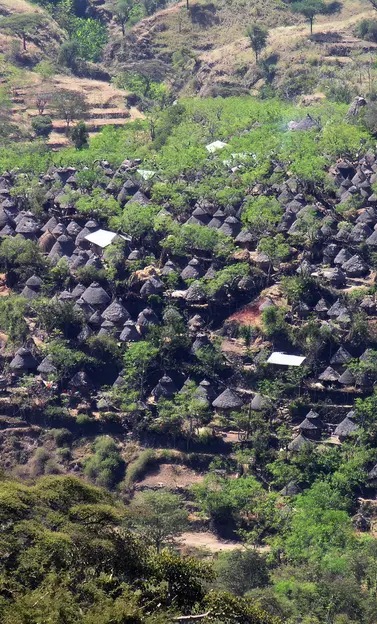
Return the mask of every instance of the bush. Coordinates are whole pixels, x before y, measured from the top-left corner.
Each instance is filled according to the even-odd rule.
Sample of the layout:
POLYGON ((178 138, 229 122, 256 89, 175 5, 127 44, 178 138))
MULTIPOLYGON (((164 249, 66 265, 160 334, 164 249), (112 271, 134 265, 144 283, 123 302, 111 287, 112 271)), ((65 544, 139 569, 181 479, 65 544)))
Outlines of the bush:
POLYGON ((368 41, 377 42, 377 20, 364 19, 358 24, 356 28, 356 32, 357 36, 363 39, 368 41))
POLYGON ((68 446, 71 444, 72 440, 72 434, 69 430, 65 428, 60 428, 62 429, 53 429, 51 430, 51 434, 54 439, 57 446, 60 447, 64 446, 68 446))
POLYGON ((48 116, 37 115, 32 121, 31 124, 34 131, 37 136, 43 137, 47 138, 52 131, 53 127, 51 118, 48 116))
POLYGON ((97 438, 94 447, 95 453, 84 462, 84 474, 98 485, 109 488, 113 488, 122 478, 124 469, 124 461, 120 454, 118 446, 114 440, 106 436, 97 438))
POLYGON ((149 468, 156 462, 156 457, 154 449, 145 449, 139 456, 135 461, 130 464, 127 468, 124 484, 126 489, 130 489, 133 485, 135 481, 143 477, 149 468))
POLYGON ((88 143, 89 135, 87 127, 84 121, 80 121, 71 129, 70 136, 72 141, 77 149, 81 149, 89 144, 88 143))

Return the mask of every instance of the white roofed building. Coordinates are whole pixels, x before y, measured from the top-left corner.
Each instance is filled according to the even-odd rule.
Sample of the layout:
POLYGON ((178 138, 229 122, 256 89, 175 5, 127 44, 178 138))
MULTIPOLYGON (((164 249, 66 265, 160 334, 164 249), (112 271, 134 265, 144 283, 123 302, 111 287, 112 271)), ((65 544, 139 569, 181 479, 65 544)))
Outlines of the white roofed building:
POLYGON ((97 253, 102 254, 103 250, 118 239, 120 238, 126 241, 131 241, 131 237, 102 229, 100 229, 86 235, 85 238, 91 245, 92 249, 97 253))

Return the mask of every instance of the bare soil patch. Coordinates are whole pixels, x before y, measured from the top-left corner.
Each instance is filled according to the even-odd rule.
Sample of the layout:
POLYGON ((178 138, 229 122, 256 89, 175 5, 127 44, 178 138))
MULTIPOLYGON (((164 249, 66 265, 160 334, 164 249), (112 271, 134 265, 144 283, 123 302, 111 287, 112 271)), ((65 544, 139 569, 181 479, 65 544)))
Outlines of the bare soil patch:
POLYGON ((158 487, 170 489, 175 489, 180 488, 185 489, 196 483, 202 482, 204 478, 204 475, 198 473, 185 466, 174 464, 167 464, 162 463, 157 466, 153 472, 148 475, 141 481, 137 482, 137 488, 154 488, 158 487))

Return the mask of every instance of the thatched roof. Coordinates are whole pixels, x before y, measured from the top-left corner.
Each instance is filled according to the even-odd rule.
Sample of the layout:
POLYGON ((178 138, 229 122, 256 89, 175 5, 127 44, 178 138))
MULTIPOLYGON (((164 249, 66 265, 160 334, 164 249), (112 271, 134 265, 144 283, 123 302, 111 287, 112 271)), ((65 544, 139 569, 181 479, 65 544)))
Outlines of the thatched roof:
POLYGON ((148 199, 145 194, 138 190, 131 198, 130 200, 126 202, 125 207, 132 204, 136 203, 142 205, 147 205, 150 203, 148 199))
POLYGON ((377 478, 377 464, 369 471, 368 476, 368 480, 376 480, 377 478))
POLYGON ((126 321, 130 319, 130 315, 119 300, 115 300, 103 311, 102 315, 104 319, 112 322, 117 325, 121 324, 123 325, 126 321))
POLYGON ((26 281, 25 285, 31 288, 33 288, 37 290, 39 290, 43 283, 43 280, 39 277, 37 275, 33 275, 26 281))
POLYGON ((305 446, 312 446, 314 443, 309 439, 302 434, 300 433, 297 437, 293 439, 291 443, 288 446, 288 450, 294 452, 299 452, 305 446))
POLYGON ((319 129, 318 123, 307 113, 306 117, 300 120, 292 121, 288 122, 288 129, 291 131, 308 131, 314 128, 319 129))
POLYGON ((226 218, 224 222, 219 229, 219 231, 226 235, 234 238, 238 235, 241 229, 242 225, 240 221, 236 217, 230 216, 226 218))
POLYGON ((140 290, 140 295, 144 298, 154 295, 160 294, 164 289, 164 283, 156 276, 152 276, 144 283, 140 290))
POLYGON ((265 310, 270 307, 275 307, 275 305, 272 300, 268 297, 266 297, 266 298, 263 302, 259 307, 259 311, 262 312, 265 310))
POLYGON ((373 231, 367 224, 363 223, 358 223, 353 229, 350 234, 350 240, 354 243, 361 243, 371 236, 373 233, 373 231))
POLYGON ((33 371, 37 369, 38 363, 32 354, 30 350, 22 347, 16 352, 15 356, 10 363, 10 368, 14 371, 33 371))
POLYGON ((347 308, 346 308, 339 298, 329 309, 328 312, 328 316, 335 318, 342 314, 347 314, 348 312, 347 308))
POLYGON ((140 250, 134 250, 130 252, 127 258, 130 261, 136 261, 141 259, 142 258, 142 254, 140 250))
POLYGON ((96 310, 90 317, 88 320, 88 321, 91 325, 98 326, 98 327, 102 325, 103 319, 100 310, 96 310))
POLYGON ((301 489, 297 484, 296 482, 292 480, 286 485, 285 485, 279 493, 283 496, 295 496, 301 493, 301 489))
POLYGON ((69 383, 69 386, 73 388, 80 389, 89 389, 92 385, 91 381, 87 374, 83 371, 78 371, 72 378, 69 383))
POLYGON ((110 297, 102 287, 97 282, 93 282, 85 291, 82 295, 82 299, 87 303, 92 306, 104 306, 110 302, 110 297))
POLYGON ((257 393, 258 394, 255 394, 250 404, 251 409, 255 411, 262 411, 265 409, 269 409, 271 406, 271 401, 267 397, 263 397, 261 394, 257 393))
POLYGON ((183 280, 191 279, 195 279, 201 276, 200 264, 199 261, 195 259, 192 259, 188 264, 182 271, 180 275, 183 280))
POLYGON ((315 420, 320 419, 320 417, 318 413, 313 410, 311 410, 306 414, 306 418, 311 420, 315 420))
POLYGON ((359 255, 355 254, 348 260, 342 265, 342 268, 348 276, 353 277, 359 277, 364 275, 369 272, 369 267, 359 255))
POLYGON ((56 241, 51 250, 48 257, 51 260, 59 259, 64 256, 70 257, 73 253, 75 249, 75 245, 73 239, 68 236, 64 234, 59 236, 56 241))
POLYGON ((141 327, 147 327, 150 325, 158 324, 159 322, 158 318, 154 312, 151 308, 146 308, 141 312, 140 312, 137 318, 137 324, 141 327))
POLYGON ((319 375, 318 379, 322 381, 334 382, 339 380, 340 375, 331 367, 329 366, 319 375))
POLYGON ((233 390, 227 387, 221 394, 217 396, 217 398, 213 401, 212 406, 218 409, 237 409, 243 406, 243 401, 239 395, 233 390))
POLYGON ((353 410, 346 415, 346 416, 342 422, 337 426, 334 433, 338 436, 344 438, 351 434, 355 432, 359 429, 358 425, 353 421, 354 414, 353 410))
POLYGON ((205 290, 200 282, 196 281, 196 282, 192 283, 186 292, 185 296, 185 300, 190 303, 202 303, 206 301, 207 297, 205 290))
POLYGON ((323 298, 321 299, 320 299, 314 308, 315 311, 319 313, 324 313, 328 311, 328 306, 325 300, 323 298))
POLYGON ((3 236, 13 236, 15 235, 15 231, 11 225, 7 224, 0 230, 0 235, 3 236))
POLYGON ((137 330, 136 325, 132 320, 128 320, 124 325, 124 327, 119 337, 120 341, 125 342, 135 342, 141 339, 141 335, 139 334, 137 330))
POLYGON ((41 250, 46 253, 50 252, 56 241, 56 240, 52 234, 48 231, 47 231, 42 234, 42 235, 38 240, 38 244, 41 250))
POLYGON ((177 268, 175 264, 170 260, 168 260, 165 264, 161 271, 161 275, 164 276, 166 276, 177 271, 177 268))
POLYGON ((352 257, 351 253, 346 249, 342 248, 337 254, 333 260, 334 264, 342 266, 344 263, 352 257))
POLYGON ((51 231, 52 234, 57 238, 62 235, 67 235, 67 231, 65 226, 61 223, 58 223, 51 231))
POLYGON ((346 364, 351 361, 352 357, 350 353, 343 347, 340 347, 332 357, 330 361, 331 366, 332 365, 342 365, 346 364))
POLYGON ((50 232, 57 226, 58 222, 55 216, 52 216, 46 223, 42 228, 42 231, 45 232, 49 231, 50 232))
POLYGON ((370 246, 377 246, 377 230, 375 230, 371 236, 366 240, 366 243, 370 246))
POLYGON ((24 216, 19 222, 18 221, 15 231, 20 234, 35 235, 40 231, 40 226, 34 218, 24 216))
POLYGON ((78 235, 82 230, 82 228, 76 221, 72 220, 67 226, 66 230, 68 235, 72 237, 72 238, 76 238, 78 235))
POLYGON ((298 426, 299 431, 303 431, 314 432, 320 430, 324 427, 323 426, 322 422, 318 419, 311 419, 305 418, 298 426))
POLYGON ((356 381, 354 376, 352 372, 348 369, 346 369, 340 377, 338 381, 343 385, 348 386, 354 386, 356 381))
POLYGON ((54 374, 58 371, 54 365, 50 356, 46 356, 42 361, 37 368, 37 370, 39 373, 47 375, 54 374))
POLYGON ((158 383, 152 391, 151 395, 155 397, 155 399, 159 399, 160 397, 167 398, 171 397, 177 392, 177 388, 172 380, 169 376, 164 375, 159 381, 158 383))
POLYGON ((192 345, 191 350, 192 354, 196 354, 200 349, 208 347, 212 347, 212 344, 206 334, 202 333, 203 334, 198 334, 195 340, 192 345))
POLYGON ((83 284, 79 283, 78 283, 75 287, 72 292, 73 297, 76 298, 77 298, 81 297, 84 292, 85 292, 86 288, 83 284))

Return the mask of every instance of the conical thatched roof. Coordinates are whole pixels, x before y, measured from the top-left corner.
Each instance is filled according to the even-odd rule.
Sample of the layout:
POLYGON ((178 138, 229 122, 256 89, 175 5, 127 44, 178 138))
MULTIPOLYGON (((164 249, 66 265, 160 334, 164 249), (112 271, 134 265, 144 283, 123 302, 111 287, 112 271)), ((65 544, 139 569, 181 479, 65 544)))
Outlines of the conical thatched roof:
POLYGON ((221 394, 217 396, 217 398, 213 401, 212 406, 218 409, 237 409, 243 406, 243 401, 237 393, 230 388, 226 388, 221 394))
POLYGON ((13 236, 15 235, 15 231, 11 225, 7 224, 5 226, 1 228, 0 233, 1 236, 13 236))
POLYGON ((25 285, 36 290, 39 290, 43 283, 43 280, 39 277, 37 275, 33 275, 26 281, 25 285))
POLYGON ((368 266, 361 257, 357 253, 348 260, 342 265, 342 268, 348 276, 353 277, 359 277, 364 275, 369 272, 368 266))
POLYGON ((37 368, 37 371, 42 374, 48 375, 53 374, 54 374, 58 371, 54 365, 50 356, 46 356, 42 361, 37 368))
POLYGON ((34 357, 29 349, 21 348, 16 352, 15 356, 10 363, 10 367, 14 372, 21 371, 33 371, 37 369, 38 363, 34 357))
POLYGON ((200 269, 198 265, 189 263, 182 271, 179 276, 184 280, 193 279, 200 277, 201 273, 200 269))
POLYGON ((185 300, 190 303, 194 304, 195 303, 201 303, 205 302, 207 298, 205 290, 200 282, 196 281, 196 282, 192 283, 186 292, 185 296, 185 300))
POLYGON ((77 299, 82 296, 83 293, 85 292, 86 288, 83 284, 80 283, 76 285, 72 292, 73 297, 77 299))
POLYGON ((157 295, 161 293, 164 289, 164 283, 156 276, 152 276, 144 283, 140 290, 140 294, 144 299, 152 295, 157 295))
POLYGON ((161 271, 161 275, 164 276, 166 276, 177 271, 177 268, 175 264, 170 260, 168 260, 165 264, 161 271))
POLYGON ((368 480, 373 480, 377 479, 377 464, 369 471, 368 476, 368 480))
POLYGON ((340 375, 331 367, 329 366, 319 376, 318 379, 322 381, 334 382, 339 380, 340 375))
POLYGON ((196 354, 200 349, 208 347, 212 347, 212 344, 206 334, 202 333, 203 334, 198 334, 195 340, 192 345, 191 350, 192 354, 196 354))
POLYGON ((337 351, 332 357, 330 361, 331 366, 332 365, 342 365, 346 364, 351 361, 352 357, 350 353, 343 347, 340 347, 337 351))
POLYGON ((56 241, 53 235, 49 231, 45 231, 42 235, 38 240, 38 244, 41 250, 46 253, 49 253, 54 245, 56 241))
POLYGON ((130 319, 130 315, 119 300, 115 300, 103 311, 102 315, 104 319, 112 322, 116 325, 123 325, 126 321, 130 319))
POLYGON ((339 379, 339 383, 346 386, 354 386, 356 381, 354 376, 352 372, 348 369, 346 369, 340 377, 339 379))
POLYGON ((318 413, 313 410, 310 410, 306 415, 306 419, 312 420, 316 420, 320 419, 320 417, 318 413))
POLYGON ((127 258, 130 261, 136 261, 141 259, 142 258, 142 254, 140 250, 134 250, 130 252, 127 258))
POLYGON ((351 434, 355 432, 359 429, 358 425, 353 421, 354 414, 353 410, 346 415, 346 416, 342 422, 337 426, 334 433, 339 437, 344 438, 351 434))
POLYGON ((352 257, 351 253, 346 249, 342 248, 335 257, 334 260, 334 264, 342 266, 342 265, 352 257))
POLYGON ((68 235, 75 239, 82 230, 82 228, 76 221, 72 220, 67 226, 66 230, 68 235))
POLYGON ((155 398, 155 399, 159 399, 160 397, 167 398, 171 397, 177 392, 177 388, 172 380, 169 376, 164 375, 159 381, 151 393, 155 398))
POLYGON ((90 388, 92 384, 87 374, 83 371, 78 371, 72 378, 69 383, 70 387, 83 390, 84 389, 88 389, 90 388))
POLYGON ((297 437, 293 439, 291 443, 288 446, 288 450, 292 452, 299 452, 305 446, 312 446, 314 443, 309 439, 300 433, 297 437))
POLYGON ((241 222, 237 218, 233 216, 228 216, 225 220, 219 229, 219 231, 226 235, 234 238, 238 235, 240 231, 242 226, 241 222))
POLYGON ((147 328, 150 325, 158 324, 158 318, 154 312, 151 308, 145 308, 138 316, 137 320, 137 324, 141 327, 147 328))
POLYGON ((298 495, 302 491, 295 481, 291 480, 286 486, 285 485, 279 493, 283 496, 294 496, 298 495))
POLYGON ((318 419, 311 419, 305 418, 298 426, 299 430, 304 432, 306 431, 309 433, 313 433, 323 428, 323 426, 322 422, 318 419))
POLYGON ((87 303, 92 306, 104 306, 110 302, 110 297, 102 287, 97 282, 93 282, 85 291, 82 295, 82 299, 87 303))
POLYGON ((261 394, 257 393, 258 394, 255 394, 250 404, 251 409, 255 411, 262 411, 271 407, 271 402, 267 397, 263 397, 261 394))
POLYGON ((342 303, 339 298, 329 309, 328 312, 328 316, 335 318, 342 314, 347 314, 348 312, 347 308, 342 303))
POLYGON ((141 339, 141 335, 137 332, 136 324, 131 320, 126 321, 126 322, 122 331, 119 338, 121 342, 135 342, 140 340, 141 339))
POLYGON ((25 285, 25 286, 21 292, 20 295, 26 299, 30 301, 34 300, 40 296, 39 289, 33 289, 25 285))
POLYGON ((50 233, 58 224, 58 222, 55 216, 52 216, 46 223, 42 228, 42 231, 45 232, 49 231, 50 233))
POLYGON ((67 231, 65 226, 61 223, 59 223, 53 228, 54 229, 50 232, 57 238, 62 235, 67 235, 67 231))
POLYGON ((320 299, 314 308, 315 311, 319 313, 324 313, 328 311, 328 307, 325 300, 323 298, 321 299, 320 299))
POLYGON ((15 231, 20 234, 29 235, 36 235, 40 230, 40 225, 36 222, 34 218, 24 216, 19 222, 18 221, 15 231))

